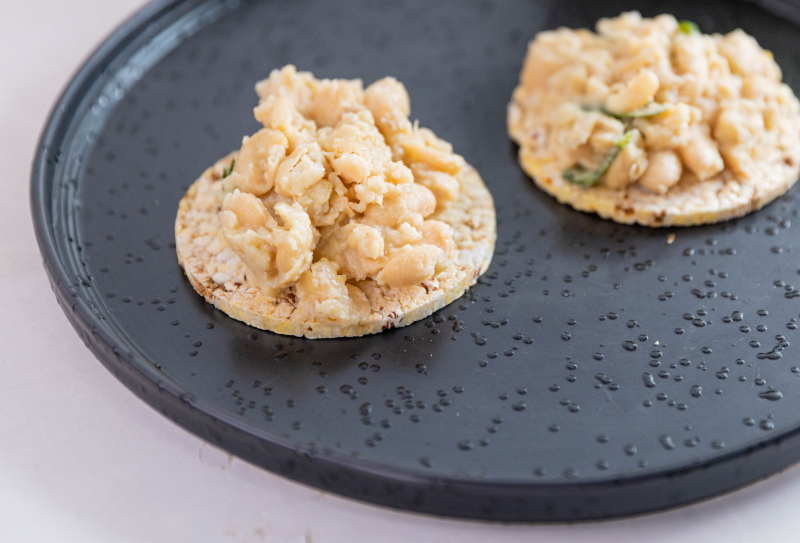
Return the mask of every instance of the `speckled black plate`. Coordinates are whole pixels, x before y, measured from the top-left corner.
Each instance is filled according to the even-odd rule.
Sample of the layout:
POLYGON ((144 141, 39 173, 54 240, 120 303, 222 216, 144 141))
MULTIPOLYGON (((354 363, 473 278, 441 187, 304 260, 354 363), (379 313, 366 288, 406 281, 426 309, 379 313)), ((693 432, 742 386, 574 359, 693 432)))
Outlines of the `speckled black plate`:
MULTIPOLYGON (((706 498, 762 478, 800 459, 800 375, 795 321, 800 311, 797 189, 750 217, 716 226, 667 230, 620 226, 560 205, 534 187, 515 162, 516 149, 506 138, 505 109, 529 40, 540 30, 565 25, 590 27, 597 18, 635 7, 652 16, 664 9, 659 2, 480 1, 296 2, 161 1, 151 4, 116 31, 80 70, 53 111, 34 162, 31 201, 38 238, 56 296, 75 328, 103 364, 137 395, 183 427, 249 461, 306 484, 370 502, 442 515, 521 521, 601 518, 655 510, 706 498), (490 272, 461 299, 414 326, 356 339, 306 341, 252 329, 215 310, 196 294, 178 266, 172 239, 177 204, 191 182, 209 165, 239 145, 242 135, 256 131, 254 82, 288 62, 322 77, 400 78, 411 92, 413 116, 448 140, 479 170, 495 197, 499 217, 497 250, 490 272)), ((791 85, 800 89, 800 31, 748 2, 670 2, 676 16, 696 20, 706 32, 743 27, 773 51, 791 85)))

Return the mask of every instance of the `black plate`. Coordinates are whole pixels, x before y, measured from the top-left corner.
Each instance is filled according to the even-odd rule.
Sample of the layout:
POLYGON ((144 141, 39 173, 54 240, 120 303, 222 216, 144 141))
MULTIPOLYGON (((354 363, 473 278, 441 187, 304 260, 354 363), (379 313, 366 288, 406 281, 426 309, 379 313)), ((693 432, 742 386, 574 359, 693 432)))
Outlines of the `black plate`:
MULTIPOLYGON (((306 484, 373 503, 443 515, 519 521, 602 518, 650 511, 702 499, 760 479, 800 459, 800 371, 797 356, 798 278, 797 189, 750 217, 720 225, 670 231, 621 226, 561 206, 535 188, 518 167, 505 131, 505 109, 529 39, 538 31, 560 25, 589 26, 599 17, 635 7, 651 16, 665 9, 657 2, 440 1, 155 2, 114 33, 78 73, 53 111, 33 165, 32 206, 38 239, 58 302, 94 354, 132 391, 175 422, 244 459, 306 484), (259 331, 232 320, 200 299, 184 276, 174 255, 173 224, 179 198, 204 168, 239 145, 242 135, 255 131, 253 82, 289 62, 323 77, 400 78, 411 92, 413 116, 448 140, 482 173, 497 202, 499 239, 490 273, 461 299, 422 322, 375 336, 342 340, 303 340, 259 331)), ((676 16, 697 21, 706 32, 744 28, 775 53, 789 83, 799 89, 800 31, 747 2, 670 2, 676 16)))

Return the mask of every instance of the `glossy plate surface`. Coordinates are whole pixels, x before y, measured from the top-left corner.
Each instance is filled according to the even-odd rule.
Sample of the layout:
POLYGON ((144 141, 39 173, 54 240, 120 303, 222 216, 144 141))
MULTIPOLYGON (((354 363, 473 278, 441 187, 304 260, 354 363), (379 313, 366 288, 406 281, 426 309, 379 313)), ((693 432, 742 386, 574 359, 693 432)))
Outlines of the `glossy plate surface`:
MULTIPOLYGON (((56 296, 73 325, 101 362, 138 396, 185 428, 247 460, 303 483, 374 503, 435 514, 515 521, 587 519, 639 513, 688 503, 756 481, 800 459, 800 340, 795 322, 800 312, 798 189, 754 215, 721 225, 670 231, 621 226, 565 208, 535 188, 516 163, 516 149, 506 137, 505 107, 517 80, 527 41, 538 31, 559 26, 591 26, 597 18, 637 7, 646 15, 658 14, 658 2, 483 1, 299 2, 155 2, 117 30, 78 73, 52 114, 34 164, 31 202, 39 241, 56 296), (256 131, 254 83, 288 62, 322 77, 362 78, 366 84, 389 74, 402 80, 410 92, 413 117, 451 143, 481 173, 495 198, 499 218, 497 251, 488 274, 460 300, 413 326, 359 339, 305 340, 254 330, 218 312, 195 293, 176 262, 172 231, 178 203, 187 187, 210 164, 239 146, 242 135, 256 131)), ((673 1, 675 16, 696 21, 706 33, 743 27, 776 55, 789 84, 800 89, 799 29, 749 3, 673 1)))

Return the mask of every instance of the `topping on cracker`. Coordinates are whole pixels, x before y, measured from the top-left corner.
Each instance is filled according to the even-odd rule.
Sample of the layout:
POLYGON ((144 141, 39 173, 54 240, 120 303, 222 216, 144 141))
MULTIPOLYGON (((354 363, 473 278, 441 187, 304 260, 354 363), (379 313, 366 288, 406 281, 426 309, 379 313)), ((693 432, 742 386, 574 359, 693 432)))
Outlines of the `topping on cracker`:
POLYGON ((712 35, 702 34, 696 24, 664 14, 648 20, 635 11, 597 21, 596 32, 564 28, 539 33, 530 44, 519 81, 508 109, 508 133, 520 145, 519 158, 524 169, 542 189, 579 210, 590 211, 619 222, 654 226, 698 224, 721 221, 756 210, 787 190, 800 174, 800 104, 790 88, 782 82, 781 72, 772 55, 742 30, 712 35), (618 143, 625 134, 633 136, 621 151, 618 143))
POLYGON ((477 173, 445 141, 409 120, 410 102, 404 85, 392 78, 381 79, 364 89, 360 80, 319 80, 288 65, 255 86, 260 99, 254 113, 265 128, 244 139, 239 151, 206 172, 186 194, 175 225, 179 259, 199 293, 226 312, 257 327, 288 334, 321 337, 361 335, 416 321, 461 295, 489 265, 496 235, 493 201, 477 173))

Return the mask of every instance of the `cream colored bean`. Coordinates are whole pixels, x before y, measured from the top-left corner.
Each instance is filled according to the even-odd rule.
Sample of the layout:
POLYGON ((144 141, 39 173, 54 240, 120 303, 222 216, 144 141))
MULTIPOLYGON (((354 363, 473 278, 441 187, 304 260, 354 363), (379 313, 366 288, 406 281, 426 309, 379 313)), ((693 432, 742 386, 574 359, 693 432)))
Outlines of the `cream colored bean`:
POLYGON ((640 184, 652 191, 661 194, 666 193, 668 189, 677 183, 681 176, 683 167, 679 156, 674 152, 669 150, 648 153, 648 165, 646 170, 639 180, 640 184))
POLYGON ((397 187, 392 195, 385 197, 382 205, 370 204, 364 214, 365 222, 385 226, 393 227, 398 226, 405 222, 421 225, 424 218, 433 213, 436 207, 436 198, 430 190, 421 185, 413 184, 402 184, 397 187))
POLYGON ((617 113, 621 113, 633 111, 646 105, 652 101, 659 87, 659 79, 655 72, 646 68, 638 72, 635 77, 626 83, 618 90, 609 95, 606 101, 606 108, 610 111, 617 113))
POLYGON ((242 191, 261 196, 273 188, 276 169, 285 156, 289 143, 286 137, 279 131, 264 128, 250 137, 245 137, 241 148, 237 154, 233 172, 238 175, 234 186, 242 191))
POLYGON ((453 230, 448 224, 434 220, 426 220, 423 224, 421 230, 421 238, 420 243, 439 247, 443 251, 437 261, 435 269, 437 273, 446 269, 452 262, 456 256, 455 245, 453 238, 453 230))
POLYGON ((345 283, 346 276, 338 274, 338 265, 332 261, 322 258, 301 275, 296 284, 296 293, 298 300, 296 311, 292 314, 292 319, 297 322, 317 322, 334 323, 342 325, 350 325, 358 323, 368 317, 370 312, 370 304, 365 294, 356 286, 345 283))
POLYGON ((434 274, 437 263, 443 252, 439 247, 425 244, 417 246, 406 246, 396 251, 392 256, 389 261, 377 277, 378 284, 393 287, 405 287, 415 285, 430 279, 434 274))
POLYGON ((437 205, 443 205, 449 202, 453 202, 457 200, 459 193, 460 186, 458 180, 452 175, 436 170, 425 164, 421 163, 414 163, 411 167, 415 182, 429 189, 433 193, 437 200, 437 205))
POLYGON ((251 194, 241 192, 237 189, 225 196, 222 207, 223 211, 222 231, 229 247, 240 256, 252 273, 254 281, 266 292, 272 292, 296 281, 311 264, 317 235, 308 215, 298 203, 290 205, 283 203, 275 205, 275 212, 282 221, 282 226, 267 212, 261 201, 251 194))
POLYGON ((411 131, 411 124, 408 118, 410 111, 410 100, 407 92, 403 84, 391 77, 387 77, 372 84, 368 87, 364 95, 364 104, 371 112, 380 131, 386 136, 390 138, 398 133, 411 131))
POLYGON ((637 180, 638 180, 648 166, 647 156, 643 148, 643 140, 641 134, 638 130, 633 130, 630 142, 622 149, 603 177, 602 184, 607 187, 614 189, 620 189, 637 180))
POLYGON ((275 174, 275 189, 279 194, 289 197, 297 197, 319 182, 325 175, 326 171, 323 160, 322 152, 318 144, 312 143, 299 146, 287 157, 282 161, 275 174))
POLYGON ((316 122, 319 127, 328 127, 335 126, 341 119, 344 113, 360 110, 364 99, 364 93, 361 80, 340 80, 324 80, 320 81, 319 87, 309 109, 309 116, 316 122))
POLYGON ((315 249, 314 254, 316 259, 325 258, 338 264, 340 273, 355 280, 359 281, 369 277, 374 277, 385 265, 387 260, 384 256, 384 241, 380 232, 376 229, 356 223, 351 223, 340 228, 336 227, 323 229, 320 241, 315 249))
POLYGON ((260 226, 264 226, 267 221, 267 212, 261 200, 251 194, 238 192, 230 200, 229 208, 233 211, 241 222, 248 226, 257 228, 260 226))
POLYGON ((724 163, 717 146, 716 142, 703 132, 696 126, 692 132, 692 136, 688 144, 680 147, 678 151, 680 156, 687 168, 701 180, 705 180, 721 172, 724 168, 724 163))

